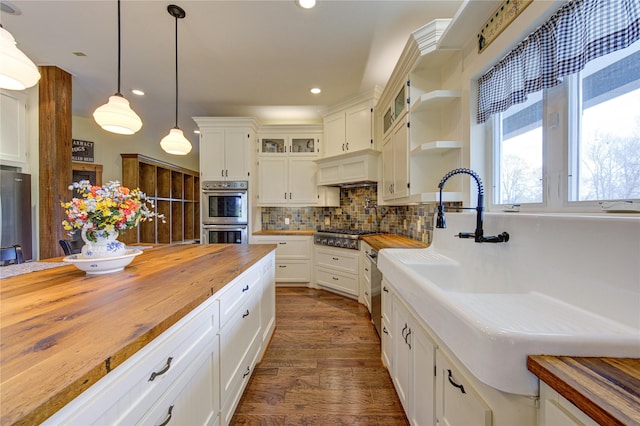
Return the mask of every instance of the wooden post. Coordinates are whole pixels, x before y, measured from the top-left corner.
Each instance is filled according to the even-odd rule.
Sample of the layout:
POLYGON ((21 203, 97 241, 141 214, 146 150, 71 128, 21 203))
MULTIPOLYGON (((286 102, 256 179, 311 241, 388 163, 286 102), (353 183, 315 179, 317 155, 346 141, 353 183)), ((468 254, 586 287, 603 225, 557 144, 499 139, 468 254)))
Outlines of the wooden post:
POLYGON ((44 66, 40 68, 41 78, 39 82, 39 236, 40 246, 39 259, 45 259, 64 255, 58 240, 67 237, 61 223, 64 218, 64 211, 60 205, 61 201, 66 201, 70 199, 72 193, 67 189, 72 177, 72 78, 70 74, 54 66, 44 66))

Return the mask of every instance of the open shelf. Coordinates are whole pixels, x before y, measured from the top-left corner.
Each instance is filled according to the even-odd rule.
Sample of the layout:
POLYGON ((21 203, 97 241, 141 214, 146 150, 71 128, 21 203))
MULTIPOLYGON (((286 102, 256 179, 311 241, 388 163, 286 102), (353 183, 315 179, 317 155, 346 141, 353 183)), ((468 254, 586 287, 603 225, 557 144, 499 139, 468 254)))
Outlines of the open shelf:
POLYGON ((461 98, 461 92, 457 90, 436 90, 423 94, 414 101, 411 107, 410 112, 416 112, 440 109, 454 101, 461 98))
POLYGON ((139 188, 155 203, 156 213, 165 215, 165 223, 155 218, 151 221, 142 222, 137 229, 132 229, 125 233, 122 239, 126 244, 147 243, 182 243, 200 238, 199 224, 200 220, 199 204, 200 184, 199 172, 194 171, 138 154, 121 154, 122 160, 122 184, 130 189, 139 188))
MULTIPOLYGON (((409 198, 409 203, 426 203, 439 202, 439 191, 434 192, 427 192, 412 194, 409 198)), ((451 192, 443 191, 443 202, 464 201, 464 192, 451 192)))
POLYGON ((411 150, 410 155, 413 156, 417 156, 423 154, 434 154, 443 153, 450 150, 457 149, 461 149, 462 145, 459 141, 434 141, 430 142, 424 143, 411 150))

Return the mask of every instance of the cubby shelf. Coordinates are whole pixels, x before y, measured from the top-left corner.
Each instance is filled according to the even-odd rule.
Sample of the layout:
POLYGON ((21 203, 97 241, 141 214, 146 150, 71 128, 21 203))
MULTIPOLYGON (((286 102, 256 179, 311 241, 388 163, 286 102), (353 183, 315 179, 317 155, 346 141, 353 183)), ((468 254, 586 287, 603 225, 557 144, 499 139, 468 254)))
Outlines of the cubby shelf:
POLYGON ((157 220, 142 222, 138 228, 130 230, 123 235, 122 239, 126 244, 147 243, 160 243, 167 244, 188 242, 199 239, 200 210, 199 205, 200 183, 199 172, 186 169, 139 154, 121 154, 122 160, 122 185, 131 188, 140 188, 154 202, 156 213, 165 215, 165 222, 157 220))
POLYGON ((461 92, 456 90, 437 90, 429 92, 423 94, 414 101, 411 107, 410 112, 414 113, 422 111, 426 111, 441 108, 447 105, 453 101, 461 98, 461 92))

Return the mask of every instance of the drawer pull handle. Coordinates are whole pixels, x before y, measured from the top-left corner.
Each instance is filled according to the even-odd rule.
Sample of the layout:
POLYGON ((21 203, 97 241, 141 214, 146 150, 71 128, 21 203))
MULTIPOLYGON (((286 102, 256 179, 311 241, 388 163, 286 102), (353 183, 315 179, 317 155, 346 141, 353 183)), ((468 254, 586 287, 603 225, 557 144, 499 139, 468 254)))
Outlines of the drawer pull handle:
POLYGON ((365 272, 369 272, 369 269, 365 267, 365 269, 364 267, 365 272))
POLYGON ((248 366, 246 371, 243 375, 243 379, 247 377, 250 373, 250 369, 248 366))
POLYGON ((390 291, 385 287, 387 286, 383 287, 383 291, 388 293, 390 291))
POLYGON ((339 281, 339 278, 335 277, 332 277, 333 280, 338 281, 339 281))
POLYGON ((337 257, 332 257, 332 259, 337 261, 340 259, 337 257))
POLYGON ((461 393, 466 394, 466 393, 462 384, 458 384, 453 381, 452 376, 452 372, 449 368, 448 370, 448 380, 451 385, 455 387, 460 389, 461 393))
POLYGON ((245 292, 249 290, 249 285, 247 284, 242 290, 242 292, 245 292))
POLYGON ((285 268, 288 266, 284 265, 278 265, 279 268, 285 268))
POLYGON ((403 338, 403 340, 404 338, 406 343, 405 331, 407 330, 408 326, 408 325, 406 322, 405 325, 401 332, 403 338))
POLYGON ((279 245, 285 245, 288 243, 286 242, 278 242, 279 245))
POLYGON ((405 342, 409 347, 410 351, 412 349, 411 344, 408 338, 410 338, 409 337, 411 333, 412 332, 410 328, 409 328, 407 333, 405 337, 405 342))
POLYGON ((389 334, 386 328, 386 327, 387 326, 383 327, 383 333, 387 334, 388 335, 389 334))
POLYGON ((157 372, 152 372, 148 381, 153 381, 156 377, 164 374, 170 369, 170 365, 172 361, 173 357, 169 357, 166 362, 165 366, 159 371, 157 372))
POLYGON ((250 314, 248 308, 246 311, 242 316, 242 318, 246 318, 250 314))
POLYGON ((172 411, 174 407, 172 404, 168 409, 167 414, 165 418, 161 424, 158 426, 166 426, 170 421, 172 417, 172 411))

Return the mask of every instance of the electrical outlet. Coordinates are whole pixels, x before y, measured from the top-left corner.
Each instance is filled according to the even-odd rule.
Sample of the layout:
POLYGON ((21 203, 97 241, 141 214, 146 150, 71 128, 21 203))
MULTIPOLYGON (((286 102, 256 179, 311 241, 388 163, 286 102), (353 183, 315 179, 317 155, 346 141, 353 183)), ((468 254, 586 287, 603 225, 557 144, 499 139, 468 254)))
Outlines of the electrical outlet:
POLYGON ((417 232, 420 233, 421 231, 421 223, 419 220, 417 223, 417 232))
POLYGON ((325 216, 324 219, 324 225, 326 226, 330 226, 331 222, 330 216, 325 216))
POLYGON ((406 230, 407 230, 407 221, 405 218, 403 221, 403 229, 406 230))
POLYGON ((290 218, 287 217, 284 219, 285 225, 289 225, 290 223, 290 218))

